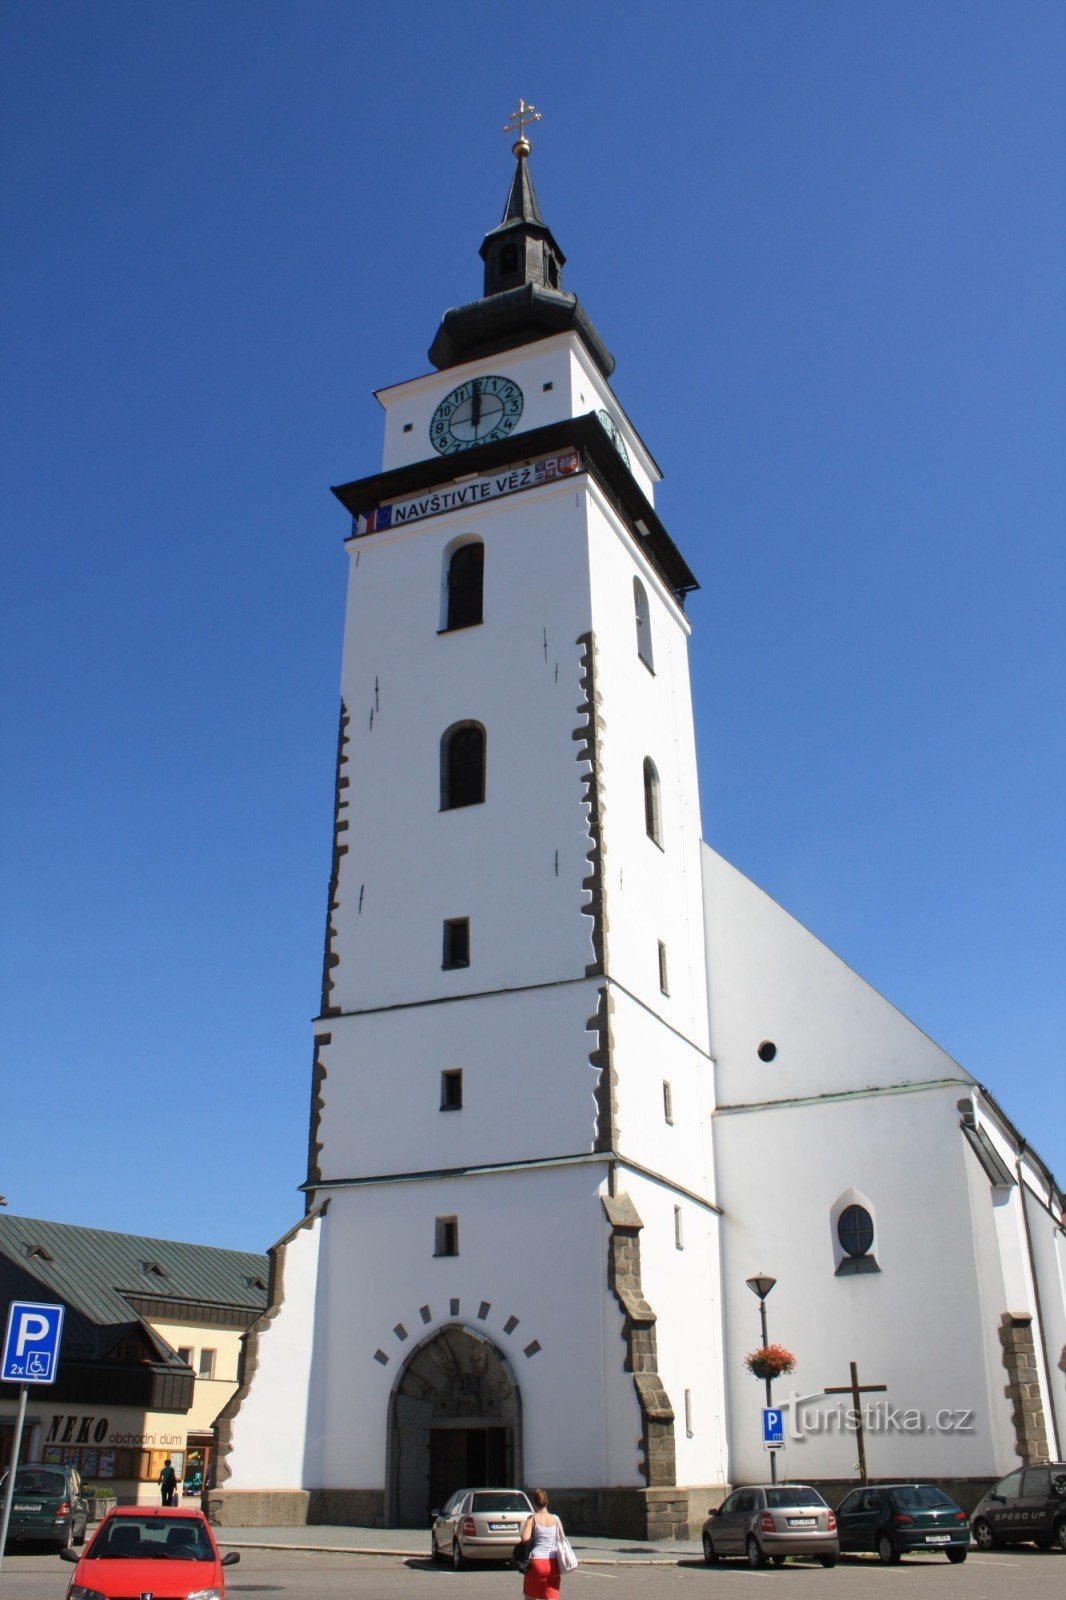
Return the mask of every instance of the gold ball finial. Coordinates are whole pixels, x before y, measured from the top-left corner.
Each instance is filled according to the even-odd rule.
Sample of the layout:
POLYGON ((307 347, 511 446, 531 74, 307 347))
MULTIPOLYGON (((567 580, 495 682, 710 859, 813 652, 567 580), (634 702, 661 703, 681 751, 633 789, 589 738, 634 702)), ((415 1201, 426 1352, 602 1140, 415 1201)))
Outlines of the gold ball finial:
POLYGON ((525 135, 526 124, 540 121, 543 117, 532 104, 527 104, 520 98, 517 111, 513 112, 504 127, 505 132, 518 132, 519 136, 513 147, 513 154, 519 159, 530 156, 531 146, 525 135))

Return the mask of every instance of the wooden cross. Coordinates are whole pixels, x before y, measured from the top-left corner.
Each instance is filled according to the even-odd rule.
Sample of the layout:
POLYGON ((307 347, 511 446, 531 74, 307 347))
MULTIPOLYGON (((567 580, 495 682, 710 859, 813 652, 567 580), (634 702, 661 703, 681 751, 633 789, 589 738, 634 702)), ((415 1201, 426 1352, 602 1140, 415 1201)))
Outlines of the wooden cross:
POLYGON ((859 1385, 856 1361, 850 1361, 850 1385, 828 1387, 822 1392, 826 1394, 851 1394, 856 1421, 860 1478, 863 1484, 868 1483, 861 1404, 860 1396, 867 1392, 883 1392, 887 1390, 887 1384, 875 1384, 859 1385))
POLYGON ((508 133, 517 131, 519 136, 515 146, 524 145, 528 153, 529 143, 525 136, 525 124, 542 120, 542 114, 537 112, 532 104, 528 105, 520 98, 518 109, 512 113, 503 130, 508 133))

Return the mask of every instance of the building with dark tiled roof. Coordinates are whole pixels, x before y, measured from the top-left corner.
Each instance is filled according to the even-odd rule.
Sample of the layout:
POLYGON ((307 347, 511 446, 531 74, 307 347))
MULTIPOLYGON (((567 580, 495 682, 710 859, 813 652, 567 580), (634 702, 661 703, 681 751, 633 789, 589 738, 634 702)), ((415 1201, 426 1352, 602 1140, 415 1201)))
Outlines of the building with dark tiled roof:
MULTIPOLYGON (((241 1335, 266 1309, 269 1268, 266 1256, 0 1214, 0 1311, 6 1324, 8 1306, 15 1300, 60 1304, 66 1308, 56 1382, 30 1386, 20 1459, 69 1461, 88 1482, 113 1489, 121 1501, 155 1500, 161 1464, 169 1454, 189 1495, 197 1494, 210 1468, 214 1420, 235 1390, 241 1335)), ((0 1384, 0 1467, 10 1456, 18 1398, 18 1385, 0 1384)))

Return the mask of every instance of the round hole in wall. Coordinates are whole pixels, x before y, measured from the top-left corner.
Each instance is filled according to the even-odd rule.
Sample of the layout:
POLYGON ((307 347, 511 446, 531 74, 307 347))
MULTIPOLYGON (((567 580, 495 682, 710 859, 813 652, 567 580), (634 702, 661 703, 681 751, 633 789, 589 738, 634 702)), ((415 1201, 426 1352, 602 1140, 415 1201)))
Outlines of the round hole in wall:
POLYGON ((758 1047, 757 1053, 760 1060, 767 1063, 771 1062, 775 1059, 777 1052, 776 1044, 768 1040, 764 1040, 758 1047))

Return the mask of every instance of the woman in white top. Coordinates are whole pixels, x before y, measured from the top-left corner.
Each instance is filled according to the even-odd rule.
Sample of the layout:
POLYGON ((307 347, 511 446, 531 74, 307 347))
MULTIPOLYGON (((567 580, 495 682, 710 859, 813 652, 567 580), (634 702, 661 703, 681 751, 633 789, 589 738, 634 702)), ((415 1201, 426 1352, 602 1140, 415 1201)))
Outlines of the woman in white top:
POLYGON ((537 1489, 531 1494, 536 1512, 523 1523, 522 1542, 533 1540, 531 1560, 524 1576, 523 1595, 531 1600, 558 1600, 560 1592, 560 1572, 555 1553, 557 1542, 564 1534, 560 1519, 548 1511, 548 1494, 542 1489, 537 1489))

